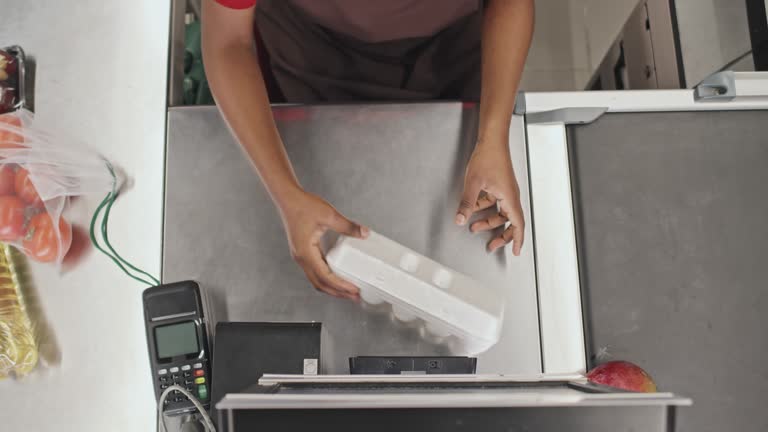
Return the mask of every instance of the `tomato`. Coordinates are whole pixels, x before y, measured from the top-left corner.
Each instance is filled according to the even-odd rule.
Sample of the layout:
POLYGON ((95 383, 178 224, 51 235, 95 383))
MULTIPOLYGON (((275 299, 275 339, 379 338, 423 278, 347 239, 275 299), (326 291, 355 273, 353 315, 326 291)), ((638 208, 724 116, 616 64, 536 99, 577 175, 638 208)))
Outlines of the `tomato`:
POLYGON ((26 204, 20 199, 14 196, 0 196, 0 241, 15 241, 22 237, 24 233, 25 210, 26 204))
POLYGON ((19 133, 3 128, 13 127, 21 129, 22 125, 21 120, 16 116, 12 114, 7 114, 3 115, 0 115, 0 150, 5 149, 24 148, 24 137, 19 133))
POLYGON ((19 168, 16 173, 14 183, 15 183, 14 188, 17 196, 29 205, 37 207, 43 207, 43 202, 29 177, 29 171, 23 168, 19 168))
POLYGON ((15 179, 16 173, 13 165, 7 164, 2 164, 0 167, 0 196, 9 195, 13 195, 15 192, 15 179))
POLYGON ((72 242, 72 229, 70 225, 63 217, 59 218, 58 231, 58 236, 56 229, 53 224, 52 219, 48 213, 40 213, 32 218, 27 229, 27 233, 23 241, 23 246, 27 255, 34 260, 41 262, 50 262, 64 256, 68 251, 72 242))

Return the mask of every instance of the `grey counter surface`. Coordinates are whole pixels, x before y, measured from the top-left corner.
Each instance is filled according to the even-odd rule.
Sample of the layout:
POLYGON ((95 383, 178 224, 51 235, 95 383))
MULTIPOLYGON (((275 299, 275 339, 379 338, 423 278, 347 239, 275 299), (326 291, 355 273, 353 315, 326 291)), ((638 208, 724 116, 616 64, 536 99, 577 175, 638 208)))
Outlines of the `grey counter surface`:
MULTIPOLYGON (((532 245, 530 241, 520 257, 484 252, 489 235, 475 235, 453 224, 465 167, 476 138, 477 109, 460 103, 425 103, 421 104, 351 105, 275 108, 275 115, 280 132, 301 183, 336 206, 343 214, 443 264, 467 274, 496 289, 507 306, 501 341, 478 359, 478 372, 537 373, 541 371, 538 320, 532 245)), ((315 292, 291 258, 279 217, 261 183, 228 130, 215 107, 173 108, 169 113, 163 265, 163 281, 195 279, 209 295, 216 321, 322 321, 324 373, 347 373, 349 355, 425 355, 450 354, 445 347, 428 343, 415 331, 352 303, 315 292)), ((521 186, 525 213, 530 221, 526 157, 522 118, 515 117, 511 131, 511 153, 521 186)))
POLYGON ((768 193, 768 142, 765 137, 768 111, 744 112, 607 114, 591 125, 571 127, 569 136, 577 207, 579 254, 588 331, 588 350, 600 360, 625 359, 636 362, 653 374, 661 389, 693 398, 694 406, 679 412, 680 432, 768 431, 768 313, 768 264, 768 193))

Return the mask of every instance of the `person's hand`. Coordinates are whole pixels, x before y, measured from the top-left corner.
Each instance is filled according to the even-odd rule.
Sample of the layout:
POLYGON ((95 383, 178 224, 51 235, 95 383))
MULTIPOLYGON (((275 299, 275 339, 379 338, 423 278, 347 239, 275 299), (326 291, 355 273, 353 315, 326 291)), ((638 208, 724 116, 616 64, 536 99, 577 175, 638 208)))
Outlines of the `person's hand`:
POLYGON ((302 191, 286 200, 286 204, 281 209, 281 214, 288 239, 291 255, 305 273, 308 279, 316 289, 336 297, 359 300, 359 290, 355 285, 335 275, 327 265, 320 245, 321 239, 325 232, 329 230, 352 237, 361 238, 368 237, 369 229, 347 219, 332 206, 318 196, 302 191))
POLYGON ((466 168, 463 192, 455 220, 457 224, 462 226, 468 223, 473 213, 498 204, 498 212, 487 218, 479 220, 470 225, 471 232, 482 232, 492 230, 508 222, 511 224, 501 234, 493 238, 487 245, 488 251, 492 252, 513 241, 513 254, 519 256, 524 240, 524 218, 520 200, 520 192, 514 173, 509 152, 507 139, 490 142, 478 142, 466 168))

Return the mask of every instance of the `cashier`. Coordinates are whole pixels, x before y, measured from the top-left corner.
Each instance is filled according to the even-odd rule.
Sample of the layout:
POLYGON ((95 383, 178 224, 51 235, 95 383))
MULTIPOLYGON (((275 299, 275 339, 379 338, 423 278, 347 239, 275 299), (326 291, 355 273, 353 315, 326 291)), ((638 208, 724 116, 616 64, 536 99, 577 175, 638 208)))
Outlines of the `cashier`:
POLYGON ((316 289, 337 297, 357 299, 359 289, 332 273, 324 259, 319 242, 327 230, 355 237, 367 237, 369 228, 346 217, 322 198, 303 189, 292 168, 270 110, 270 99, 293 103, 356 101, 412 101, 442 99, 480 101, 479 126, 475 147, 465 171, 463 195, 457 198, 456 225, 466 226, 475 211, 498 206, 499 211, 471 223, 471 232, 490 231, 509 222, 509 226, 488 242, 487 249, 492 252, 509 244, 516 256, 523 246, 524 226, 519 190, 509 153, 508 134, 516 93, 533 33, 534 0, 203 0, 202 42, 205 68, 216 102, 231 130, 250 159, 281 215, 292 255, 316 289), (262 69, 260 61, 267 53, 270 63, 262 69))

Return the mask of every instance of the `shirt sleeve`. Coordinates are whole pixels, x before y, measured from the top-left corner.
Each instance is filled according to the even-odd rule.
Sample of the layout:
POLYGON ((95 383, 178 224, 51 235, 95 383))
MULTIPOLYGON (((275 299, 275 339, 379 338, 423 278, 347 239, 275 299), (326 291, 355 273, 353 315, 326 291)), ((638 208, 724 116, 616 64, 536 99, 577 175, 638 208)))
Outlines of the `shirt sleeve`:
POLYGON ((214 0, 219 4, 228 8, 235 9, 246 9, 255 6, 258 0, 214 0))

